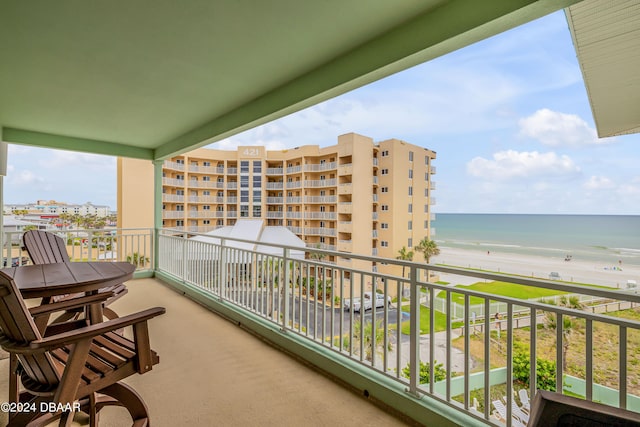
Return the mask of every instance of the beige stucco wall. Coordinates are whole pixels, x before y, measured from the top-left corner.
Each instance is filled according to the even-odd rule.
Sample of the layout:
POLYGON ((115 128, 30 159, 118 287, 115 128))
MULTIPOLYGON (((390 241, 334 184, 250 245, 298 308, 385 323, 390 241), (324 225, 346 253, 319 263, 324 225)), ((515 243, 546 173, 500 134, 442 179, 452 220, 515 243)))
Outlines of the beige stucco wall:
POLYGON ((117 163, 117 196, 118 228, 150 228, 154 227, 154 181, 153 183, 154 170, 153 163, 147 160, 143 160, 126 158, 118 158, 117 163))

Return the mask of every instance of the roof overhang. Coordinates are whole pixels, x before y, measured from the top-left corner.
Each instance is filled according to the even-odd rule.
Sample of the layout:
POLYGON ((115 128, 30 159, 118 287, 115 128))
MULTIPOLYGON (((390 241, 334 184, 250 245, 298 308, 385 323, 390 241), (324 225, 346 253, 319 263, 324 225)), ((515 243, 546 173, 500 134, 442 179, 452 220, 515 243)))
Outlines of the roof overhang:
POLYGON ((126 1, 7 0, 0 3, 0 124, 3 140, 7 142, 147 159, 161 159, 205 145, 283 116, 564 8, 578 0, 333 0, 307 2, 292 0, 241 2, 234 0, 190 0, 181 2, 149 0, 126 1))
POLYGON ((633 0, 604 1, 600 0, 586 0, 570 7, 565 11, 582 72, 599 137, 606 137, 640 132, 640 2, 633 0))

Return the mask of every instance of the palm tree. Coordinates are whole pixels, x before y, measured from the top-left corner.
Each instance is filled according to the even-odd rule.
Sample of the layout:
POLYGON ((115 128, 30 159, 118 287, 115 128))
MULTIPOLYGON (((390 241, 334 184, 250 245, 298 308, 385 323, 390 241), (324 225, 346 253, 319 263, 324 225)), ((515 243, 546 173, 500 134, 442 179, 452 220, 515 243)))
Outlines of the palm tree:
MULTIPOLYGON (((562 368, 565 372, 567 364, 567 356, 571 340, 575 331, 578 329, 578 326, 573 318, 565 314, 562 318, 562 368)), ((561 296, 559 303, 560 306, 579 310, 583 309, 584 307, 577 296, 572 296, 568 298, 565 296, 561 296)), ((545 323, 547 328, 556 331, 558 326, 557 321, 558 314, 551 312, 545 312, 545 323)), ((555 301, 542 301, 551 305, 556 305, 555 301)))
POLYGON ((440 254, 440 250, 437 246, 436 242, 432 240, 425 236, 419 243, 419 244, 414 247, 414 250, 423 254, 424 260, 429 264, 431 256, 436 256, 440 254))
MULTIPOLYGON (((429 265, 431 256, 436 256, 440 254, 440 250, 437 246, 436 242, 432 240, 425 236, 414 248, 416 252, 422 253, 424 260, 429 265)), ((426 280, 428 281, 430 278, 430 273, 428 269, 426 272, 426 280)))
MULTIPOLYGON (((398 251, 398 257, 397 255, 396 259, 406 261, 412 261, 413 259, 414 253, 413 251, 408 249, 404 246, 398 251)), ((402 277, 404 277, 405 273, 405 267, 403 264, 402 271, 402 277)))

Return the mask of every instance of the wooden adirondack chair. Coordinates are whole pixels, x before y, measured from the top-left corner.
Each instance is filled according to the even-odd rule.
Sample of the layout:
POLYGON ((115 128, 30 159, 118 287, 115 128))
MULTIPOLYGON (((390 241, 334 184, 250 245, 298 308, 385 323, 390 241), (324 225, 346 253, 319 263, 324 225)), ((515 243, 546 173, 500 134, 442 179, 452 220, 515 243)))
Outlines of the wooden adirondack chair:
POLYGON ((8 426, 45 426, 60 417, 60 425, 70 425, 74 414, 66 409, 78 409, 73 402, 79 402, 80 410, 89 414, 91 426, 97 425, 97 414, 105 405, 117 405, 125 407, 132 417, 134 427, 148 426, 148 410, 140 396, 129 386, 119 381, 137 372, 141 374, 151 370, 153 365, 159 363, 159 357, 150 347, 147 320, 165 313, 165 308, 157 307, 133 314, 87 326, 81 322, 70 322, 53 325, 47 330, 52 333, 44 337, 37 328, 13 280, 0 270, 0 345, 4 350, 16 355, 19 361, 18 372, 25 390, 20 395, 21 405, 29 405, 32 410, 20 412, 10 418, 8 426), (131 326, 133 330, 133 341, 114 332, 119 329, 131 326))
MULTIPOLYGON (((52 233, 40 230, 30 230, 24 233, 23 242, 26 249, 33 264, 41 264, 66 263, 71 262, 69 258, 64 240, 59 236, 52 233)), ((113 295, 106 299, 103 304, 103 312, 105 318, 112 319, 119 317, 115 312, 106 306, 110 304, 127 293, 128 291, 125 284, 119 284, 101 289, 100 292, 112 292, 113 295)), ((67 299, 79 297, 83 295, 60 295, 52 298, 53 302, 58 302, 67 299)), ((77 314, 79 308, 75 312, 69 311, 56 320, 67 320, 77 314)))

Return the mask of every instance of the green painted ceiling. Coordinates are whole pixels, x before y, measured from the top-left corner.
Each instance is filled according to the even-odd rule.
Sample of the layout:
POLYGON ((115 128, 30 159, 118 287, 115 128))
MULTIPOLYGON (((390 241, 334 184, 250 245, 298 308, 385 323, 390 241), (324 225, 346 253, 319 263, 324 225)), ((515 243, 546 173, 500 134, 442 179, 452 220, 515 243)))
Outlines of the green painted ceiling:
POLYGON ((293 112, 534 19, 578 1, 574 0, 243 0, 0 0, 0 123, 3 141, 16 143, 150 159, 160 159, 201 146, 293 112))

